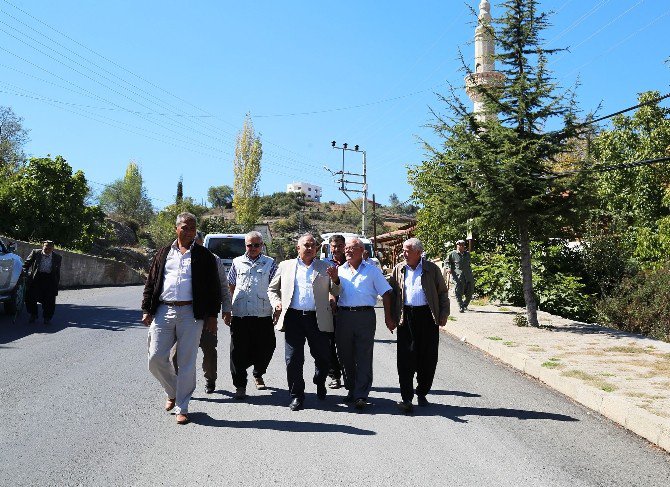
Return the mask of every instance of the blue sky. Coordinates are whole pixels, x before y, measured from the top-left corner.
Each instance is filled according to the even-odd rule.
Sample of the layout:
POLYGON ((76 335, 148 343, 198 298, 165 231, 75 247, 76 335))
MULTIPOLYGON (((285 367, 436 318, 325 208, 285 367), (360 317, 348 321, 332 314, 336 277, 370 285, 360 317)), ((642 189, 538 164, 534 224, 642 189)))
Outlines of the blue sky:
MULTIPOLYGON (((442 109, 435 92, 445 93, 447 81, 460 88, 463 78, 458 57, 459 48, 472 65, 474 23, 466 4, 477 8, 480 0, 443 0, 370 2, 361 0, 332 2, 259 0, 255 2, 201 1, 196 2, 117 0, 113 2, 30 0, 0 0, 0 105, 13 107, 31 133, 26 150, 31 156, 63 155, 74 168, 83 170, 95 191, 123 175, 129 160, 140 164, 148 193, 157 209, 174 201, 178 178, 183 177, 185 194, 203 202, 210 186, 233 183, 232 164, 236 135, 249 112, 265 147, 260 188, 263 195, 285 190, 286 184, 297 179, 322 185, 325 200, 346 201, 324 165, 339 171, 343 153, 331 148, 330 141, 359 145, 367 151, 369 194, 384 204, 393 192, 405 201, 411 194, 406 167, 420 163, 425 155, 418 138, 436 141, 425 124, 431 122, 429 108, 442 109)), ((670 91, 668 35, 670 28, 670 3, 666 0, 556 0, 540 2, 543 10, 554 10, 551 28, 545 32, 548 47, 570 47, 570 52, 554 56, 549 65, 561 86, 570 87, 579 79, 578 100, 585 114, 599 107, 602 115, 636 104, 636 93, 648 90, 670 91)), ((348 151, 344 170, 360 173, 362 156, 348 151)), ((492 16, 500 15, 499 1, 492 0, 492 16)))

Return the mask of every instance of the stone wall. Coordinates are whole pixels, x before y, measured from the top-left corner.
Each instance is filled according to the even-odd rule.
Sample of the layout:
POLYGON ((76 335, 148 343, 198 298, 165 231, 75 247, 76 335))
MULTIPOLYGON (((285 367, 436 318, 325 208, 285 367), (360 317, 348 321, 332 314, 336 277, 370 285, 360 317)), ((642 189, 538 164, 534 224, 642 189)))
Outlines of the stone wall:
MULTIPOLYGON (((88 286, 95 287, 106 286, 135 285, 144 283, 142 276, 136 271, 124 263, 113 260, 85 254, 81 254, 56 248, 55 251, 62 256, 60 288, 64 288, 88 286)), ((11 241, 16 243, 16 252, 24 261, 32 250, 42 246, 38 244, 32 244, 1 236, 6 244, 11 241)))

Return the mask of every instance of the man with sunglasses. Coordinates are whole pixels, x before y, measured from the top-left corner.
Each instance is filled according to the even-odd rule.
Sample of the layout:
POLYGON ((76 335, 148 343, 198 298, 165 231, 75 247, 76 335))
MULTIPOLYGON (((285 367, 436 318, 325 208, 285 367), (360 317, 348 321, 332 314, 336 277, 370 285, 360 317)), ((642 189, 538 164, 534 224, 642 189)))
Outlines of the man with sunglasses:
POLYGON ((247 375, 247 368, 253 366, 253 377, 257 389, 262 390, 266 388, 263 378, 276 347, 272 316, 273 310, 267 295, 269 284, 277 269, 274 259, 263 254, 263 237, 258 231, 252 231, 245 235, 246 253, 234 259, 228 275, 228 282, 232 296, 232 319, 230 325, 231 338, 230 357, 230 366, 233 383, 236 388, 234 398, 241 400, 246 397, 247 375))

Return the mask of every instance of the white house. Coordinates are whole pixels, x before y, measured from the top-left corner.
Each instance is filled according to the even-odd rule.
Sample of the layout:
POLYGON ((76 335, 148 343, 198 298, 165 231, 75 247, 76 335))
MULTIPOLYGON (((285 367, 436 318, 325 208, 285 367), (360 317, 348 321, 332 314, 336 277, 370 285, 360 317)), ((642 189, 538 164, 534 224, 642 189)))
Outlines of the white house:
POLYGON ((304 182, 293 182, 289 184, 288 183, 286 191, 288 193, 303 193, 306 200, 320 202, 322 194, 322 187, 310 183, 304 182))

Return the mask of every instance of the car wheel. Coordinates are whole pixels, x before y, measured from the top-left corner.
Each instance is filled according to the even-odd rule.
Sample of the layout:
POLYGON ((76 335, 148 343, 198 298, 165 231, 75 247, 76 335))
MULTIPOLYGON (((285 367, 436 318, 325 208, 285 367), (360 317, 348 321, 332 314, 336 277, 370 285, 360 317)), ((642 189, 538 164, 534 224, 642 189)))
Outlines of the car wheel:
POLYGON ((13 294, 10 300, 4 303, 4 310, 7 315, 13 315, 15 319, 21 312, 23 308, 26 288, 26 284, 25 277, 21 276, 18 281, 13 294))

